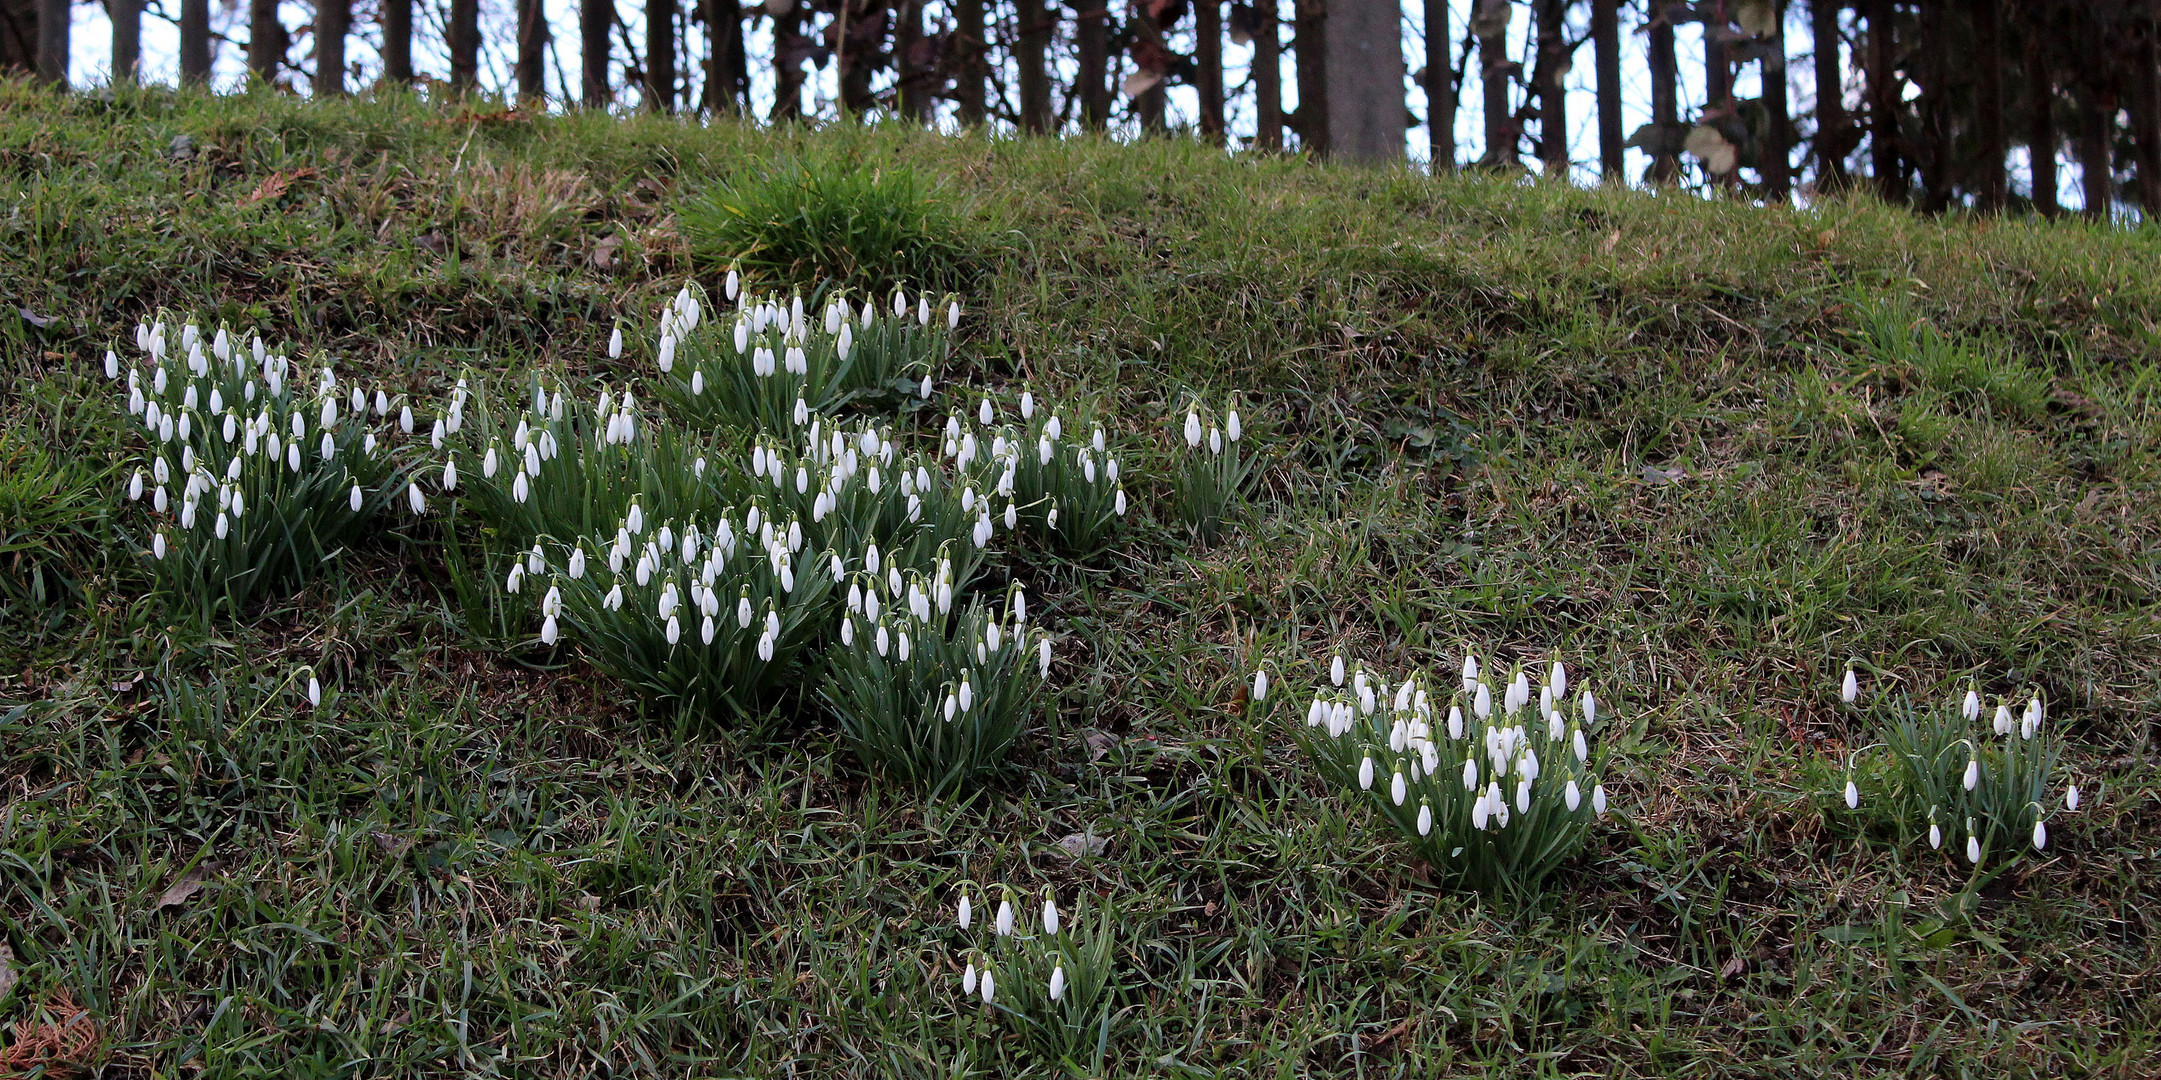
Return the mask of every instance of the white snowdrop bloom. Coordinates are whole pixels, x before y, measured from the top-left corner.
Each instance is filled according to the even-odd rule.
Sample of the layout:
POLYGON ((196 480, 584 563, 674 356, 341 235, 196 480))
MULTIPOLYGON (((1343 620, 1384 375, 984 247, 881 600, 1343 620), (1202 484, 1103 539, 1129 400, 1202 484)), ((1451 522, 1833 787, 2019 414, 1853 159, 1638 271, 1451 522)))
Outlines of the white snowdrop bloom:
POLYGON ((402 434, 409 435, 413 433, 415 425, 415 418, 409 405, 403 405, 401 409, 399 420, 399 429, 402 434))
POLYGON ((1010 900, 1002 900, 996 913, 994 927, 995 933, 999 936, 1011 936, 1014 931, 1014 913, 1010 900))
POLYGON ((527 501, 530 493, 530 486, 527 474, 522 471, 513 479, 512 492, 514 501, 522 504, 527 501))
POLYGON ((1473 715, 1482 722, 1491 716, 1493 709, 1490 689, 1487 683, 1479 682, 1476 686, 1476 690, 1473 701, 1473 715))
POLYGON ((2008 735, 2013 725, 2013 718, 2006 704, 1999 703, 1993 718, 1993 731, 1999 736, 2008 735))
POLYGON ((1255 674, 1251 697, 1254 702, 1264 701, 1267 695, 1269 684, 1266 669, 1258 669, 1255 674))
POLYGON ((1463 714, 1460 706, 1451 705, 1447 718, 1447 726, 1448 736, 1452 741, 1463 738, 1464 722, 1463 714))
POLYGON ((2068 787, 2064 801, 2066 809, 2074 812, 2078 810, 2081 799, 2079 788, 2074 784, 2068 787))
POLYGON ((1421 803, 1416 823, 1419 835, 1424 836, 1430 834, 1433 823, 1433 817, 1430 804, 1421 803))
POLYGON ((1369 754, 1362 761, 1359 769, 1358 778, 1359 785, 1362 790, 1370 790, 1373 782, 1375 769, 1373 760, 1369 754))
POLYGON ((1390 795, 1394 805, 1402 806, 1407 796, 1407 783, 1404 773, 1400 770, 1393 773, 1390 788, 1390 795))
POLYGON ((617 326, 613 331, 608 343, 608 356, 613 360, 621 357, 623 346, 623 336, 621 327, 617 326))
POLYGON ((166 510, 168 503, 167 489, 161 484, 154 491, 152 500, 155 512, 163 514, 166 510))
POLYGON ((131 501, 140 501, 144 488, 144 478, 142 470, 138 468, 132 474, 128 489, 127 498, 131 501))
POLYGON ((1226 434, 1229 441, 1234 444, 1238 442, 1242 435, 1242 428, 1240 416, 1237 410, 1234 408, 1229 411, 1226 422, 1226 434))
POLYGON ((1065 991, 1066 979, 1062 964, 1055 967, 1049 982, 1048 994, 1051 1001, 1055 1002, 1061 1000, 1065 991))
POLYGON ((1965 790, 1974 791, 1980 779, 1980 772, 1977 758, 1970 758, 1963 775, 1962 783, 1965 790))
MULTIPOLYGON (((1051 642, 1046 638, 1039 642, 1038 652, 1039 670, 1039 677, 1046 677, 1051 663, 1052 655, 1051 642)), ((906 634, 901 639, 906 643, 906 634)))
POLYGON ((725 282, 725 294, 727 299, 733 300, 737 298, 739 286, 739 276, 736 270, 730 269, 725 282))
POLYGON ((322 692, 320 683, 317 677, 310 675, 307 692, 311 706, 320 707, 322 692))
POLYGON ((964 713, 968 712, 972 706, 973 700, 972 683, 964 676, 956 694, 959 710, 964 713))
POLYGON ((229 528, 228 517, 224 512, 220 512, 215 519, 214 528, 215 536, 221 540, 227 537, 229 528))
POLYGON ((1184 437, 1189 449, 1197 449, 1201 443, 1203 432, 1201 421, 1196 411, 1190 410, 1184 422, 1184 437))
POLYGON ((844 647, 852 646, 854 638, 854 619, 843 616, 840 634, 841 643, 844 647))
POLYGON ((1969 833, 1966 848, 1966 854, 1970 863, 1978 864, 1982 855, 1982 850, 1978 836, 1969 833))
POLYGON ((1491 815, 1489 802, 1485 794, 1481 793, 1473 802, 1471 809, 1471 819, 1474 829, 1483 831, 1487 828, 1491 815))
POLYGON ((1961 711, 1963 718, 1969 722, 1977 721, 1979 717, 1981 708, 1981 700, 1976 690, 1969 687, 1962 702, 1961 711))
POLYGON ((995 985, 994 977, 990 969, 986 968, 981 974, 980 989, 982 999, 986 1005, 993 1004, 995 985))
POLYGON ((1606 793, 1602 784, 1595 784, 1592 795, 1592 804, 1595 812, 1602 817, 1606 812, 1608 804, 1606 793))
POLYGON ((484 453, 482 464, 483 478, 492 479, 498 470, 499 466, 498 450, 492 445, 484 453))
POLYGON ((2021 738, 2027 740, 2031 740, 2037 732, 2042 719, 2042 707, 2040 699, 2036 696, 2031 701, 2021 723, 2021 738))
POLYGON ((1518 781, 1515 803, 1518 813, 1528 813, 1531 795, 1531 779, 1526 777, 1518 781))
POLYGON ((665 629, 665 636, 668 643, 673 646, 679 641, 681 631, 679 618, 671 614, 668 618, 665 629))
POLYGON ((1851 704, 1856 701, 1859 691, 1857 677, 1853 668, 1849 665, 1845 672, 1840 690, 1842 701, 1847 704, 1851 704))
POLYGON ((956 329, 961 316, 961 306, 957 299, 949 301, 947 312, 948 330, 956 329))
POLYGON ((1462 773, 1463 784, 1466 791, 1474 790, 1478 787, 1479 773, 1475 757, 1466 757, 1462 773))
POLYGON ((972 920, 972 904, 969 896, 963 892, 958 903, 957 919, 959 927, 964 930, 970 927, 972 920))
POLYGON ((558 638, 558 626, 556 618, 552 615, 548 615, 544 619, 540 632, 540 641, 547 646, 554 646, 558 638))
POLYGON ((1125 490, 1121 487, 1116 490, 1114 500, 1114 511, 1117 516, 1124 516, 1128 510, 1125 490))
POLYGON ((1582 729, 1578 728, 1572 733, 1572 748, 1580 764, 1587 761, 1588 753, 1587 741, 1582 729))
POLYGON ((445 465, 442 476, 442 485, 446 491, 455 491, 458 480, 455 460, 448 460, 445 465))
POLYGON ((1345 663, 1343 657, 1339 654, 1332 659, 1330 671, 1330 677, 1333 685, 1340 687, 1345 683, 1345 663))
POLYGON ((417 515, 426 513, 426 505, 424 496, 421 489, 417 483, 410 483, 408 487, 409 502, 413 513, 417 515))
POLYGON ((1586 689, 1580 694, 1579 705, 1582 716, 1582 723, 1586 728, 1595 724, 1597 712, 1597 704, 1590 690, 1586 689))
POLYGON ((1928 841, 1932 849, 1940 850, 1942 843, 1942 832, 1939 824, 1932 820, 1929 826, 1928 841))
POLYGON ((1845 803, 1850 810, 1857 809, 1859 804, 1859 791, 1854 781, 1850 779, 1845 784, 1843 795, 1845 803))
POLYGON ((1043 906, 1043 921, 1045 933, 1053 935, 1059 934, 1060 924, 1060 915, 1052 898, 1047 897, 1043 906))
POLYGON ((1223 441, 1220 429, 1211 426, 1208 431, 1208 444, 1212 454, 1221 454, 1223 447, 1223 441))
POLYGON ((1568 811, 1575 812, 1581 804, 1581 793, 1578 783, 1573 779, 1569 779, 1564 786, 1564 804, 1568 811))
POLYGON ((152 548, 152 554, 155 559, 164 560, 167 548, 167 542, 163 532, 159 532, 153 535, 152 548))

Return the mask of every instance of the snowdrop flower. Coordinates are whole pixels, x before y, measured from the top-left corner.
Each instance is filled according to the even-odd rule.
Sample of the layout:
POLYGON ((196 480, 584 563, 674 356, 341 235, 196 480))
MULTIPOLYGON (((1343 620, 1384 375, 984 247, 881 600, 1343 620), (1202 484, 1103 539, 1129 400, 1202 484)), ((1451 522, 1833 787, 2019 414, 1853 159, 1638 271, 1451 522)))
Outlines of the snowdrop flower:
POLYGON ((1422 836, 1429 835, 1433 824, 1433 817, 1430 804, 1422 802, 1419 811, 1416 823, 1418 833, 1422 836))
POLYGON ((153 535, 152 548, 153 557, 158 560, 164 560, 167 548, 167 543, 163 532, 159 532, 153 535))
POLYGON ((1982 855, 1982 849, 1978 837, 1970 832, 1971 822, 1969 822, 1969 835, 1966 847, 1966 854, 1970 863, 1978 864, 1982 855))
POLYGON ((2012 717, 2006 704, 1999 703, 1993 718, 1993 731, 1999 736, 2008 735, 2013 725, 2012 717))
POLYGON ((1258 669, 1255 674, 1251 697, 1254 702, 1260 702, 1265 700, 1269 687, 1267 674, 1265 669, 1258 669))
POLYGON ((308 695, 311 706, 319 706, 321 701, 321 688, 318 678, 311 674, 308 685, 308 695))
POLYGON ((1564 803, 1569 812, 1574 812, 1579 808, 1581 801, 1581 791, 1576 781, 1571 779, 1566 782, 1564 789, 1564 803))
POLYGON ((989 968, 985 968, 980 977, 980 988, 982 999, 986 1005, 992 1004, 995 990, 994 976, 989 968))
POLYGON ((1929 826, 1928 840, 1932 850, 1940 850, 1942 843, 1942 832, 1939 824, 1932 819, 1929 826))
POLYGON ((2033 846, 2036 851, 2044 850, 2047 842, 2047 833, 2045 823, 2042 819, 2037 818, 2034 825, 2031 840, 2033 846))
POLYGON ((1234 444, 1238 442, 1242 435, 1242 426, 1240 416, 1237 410, 1234 408, 1229 411, 1226 422, 1226 434, 1229 441, 1234 444))
POLYGON ((1608 802, 1605 790, 1602 783, 1593 786, 1592 803, 1594 810, 1600 817, 1607 812, 1608 802))
POLYGON ((401 407, 399 422, 399 427, 402 434, 409 435, 413 434, 415 423, 414 417, 409 404, 401 407))
POLYGON ((556 643, 558 636, 557 619, 552 615, 545 617, 540 632, 540 639, 543 645, 552 646, 556 643))
POLYGON ((978 984, 978 974, 972 960, 967 963, 963 978, 964 993, 971 994, 976 993, 978 984))
POLYGON ((1969 688, 1964 697, 1961 708, 1962 716, 1967 722, 1977 721, 1980 714, 1981 704, 1980 697, 1975 689, 1969 688))
MULTIPOLYGON (((1046 677, 1051 663, 1052 654, 1050 641, 1046 638, 1040 641, 1038 650, 1039 668, 1039 677, 1046 677)), ((903 635, 904 644, 907 636, 903 635)), ((903 659, 907 658, 904 651, 903 659)))
POLYGON ((1184 422, 1184 437, 1189 449, 1197 449, 1202 441, 1202 426, 1196 411, 1190 410, 1184 422))
POLYGON ((1399 770, 1394 773, 1391 782, 1390 793, 1393 803, 1398 806, 1403 805, 1407 795, 1407 786, 1404 774, 1399 770))
POLYGON ((2031 700, 2022 722, 2021 733, 2022 739, 2031 740, 2037 732, 2043 717, 2043 707, 2039 696, 2035 695, 2031 700))
POLYGON ((1977 758, 1970 757, 1964 773, 1962 782, 1965 790, 1974 791, 1980 779, 1980 772, 1977 758))
POLYGON ((1589 727, 1595 723, 1597 711, 1596 702, 1590 690, 1584 689, 1580 696, 1580 710, 1582 714, 1582 722, 1585 727, 1589 727))
POLYGON ((1340 687, 1345 683, 1345 664, 1342 656, 1338 654, 1333 659, 1330 670, 1330 677, 1333 685, 1340 687))
POLYGON ((963 891, 958 904, 958 924, 961 929, 965 930, 969 928, 972 921, 972 904, 969 896, 963 891))
POLYGON ((667 642, 671 645, 677 644, 681 631, 679 619, 671 614, 668 618, 665 629, 665 635, 667 642))
POLYGON ((961 306, 957 299, 949 301, 947 312, 947 321, 949 330, 956 329, 961 317, 961 306))
POLYGON ((1478 785, 1479 774, 1475 757, 1466 757, 1462 774, 1463 785, 1466 791, 1475 790, 1478 785))
POLYGON ((131 501, 139 501, 142 496, 144 487, 142 470, 136 469, 132 475, 128 489, 127 498, 131 501))
POLYGON ((1555 699, 1564 698, 1567 688, 1567 675, 1563 663, 1557 660, 1552 663, 1549 678, 1549 685, 1555 699))
POLYGON ((1211 426, 1208 431, 1208 444, 1212 454, 1221 454, 1223 446, 1223 441, 1220 429, 1211 426))
POLYGON ((1045 933, 1055 935, 1059 932, 1060 922, 1059 913, 1052 899, 1047 897, 1043 907, 1043 920, 1045 933))
POLYGON ((1849 665, 1846 670, 1841 686, 1841 698, 1844 703, 1851 704, 1855 702, 1859 691, 1857 677, 1853 667, 1849 665))
POLYGON ((1859 793, 1857 786, 1853 780, 1849 778, 1844 789, 1844 801, 1850 810, 1858 809, 1859 793))
POLYGON ((1363 790, 1370 790, 1374 779, 1374 762, 1369 754, 1362 761, 1359 769, 1358 778, 1359 787, 1363 790))
POLYGON ((1065 991, 1066 979, 1062 964, 1056 966, 1050 979, 1048 992, 1050 1000, 1054 1002, 1061 1000, 1065 991))
POLYGON ((1014 931, 1014 913, 1010 900, 1002 899, 995 918, 995 933, 999 936, 1011 936, 1014 931))
POLYGON ((2064 803, 2066 810, 2074 812, 2078 810, 2080 802, 2080 794, 2078 786, 2074 784, 2068 787, 2065 797, 2064 803))
POLYGON ((1473 714, 1481 721, 1488 719, 1493 711, 1493 704, 1489 685, 1481 681, 1477 686, 1473 701, 1473 714))
POLYGON ((612 332, 608 345, 608 356, 612 359, 620 358, 623 347, 623 335, 619 324, 612 332))
POLYGON ((443 473, 442 485, 446 491, 455 491, 458 482, 455 460, 446 461, 443 473))
POLYGON ((417 483, 410 483, 408 487, 409 502, 413 513, 417 515, 425 514, 426 510, 425 498, 421 489, 417 483))

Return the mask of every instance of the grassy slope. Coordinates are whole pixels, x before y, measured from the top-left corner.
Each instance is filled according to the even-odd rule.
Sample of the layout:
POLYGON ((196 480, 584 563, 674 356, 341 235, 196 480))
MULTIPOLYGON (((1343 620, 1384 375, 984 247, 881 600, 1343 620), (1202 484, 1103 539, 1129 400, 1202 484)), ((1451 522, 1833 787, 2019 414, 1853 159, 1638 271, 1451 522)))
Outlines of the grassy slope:
POLYGON ((0 86, 0 300, 60 320, 39 335, 0 316, 7 436, 91 477, 124 451, 88 370, 99 350, 160 304, 226 318, 393 373, 420 391, 463 362, 605 371, 603 326, 619 310, 652 311, 688 270, 669 212, 679 192, 797 151, 914 163, 962 205, 988 270, 973 294, 979 376, 1115 392, 1124 424, 1169 446, 1166 405, 1187 389, 1249 391, 1281 458, 1245 527, 1207 551, 1152 525, 1093 572, 1040 571, 1050 624, 1073 633, 1057 720, 1025 753, 1027 772, 954 813, 866 785, 822 729, 769 742, 650 724, 582 668, 528 669, 462 637, 426 545, 375 551, 308 593, 212 640, 161 629, 122 559, 54 539, 45 566, 71 571, 89 599, 54 616, 15 607, 0 653, 0 700, 36 703, 0 731, 0 926, 28 975, 0 1019, 60 986, 95 1006, 117 1064, 295 1075, 369 1057, 368 1075, 460 1072, 498 1056, 512 1073, 920 1075, 1041 1068, 920 984, 944 950, 946 884, 961 875, 1119 897, 1131 1011, 1110 1060, 1125 1075, 1560 1074, 2142 1073, 2156 1045, 2157 785, 2161 259, 2150 231, 1928 221, 1860 202, 1785 213, 1687 199, 1230 160, 1195 146, 945 140, 893 129, 797 133, 586 118, 478 125, 417 106, 218 100, 54 103, 0 86), (1252 730, 1224 708, 1256 655, 1322 662, 1334 640, 1393 666, 1454 656, 1464 640, 1523 656, 1561 649, 1636 731, 1629 829, 1606 829, 1540 912, 1502 913, 1432 889, 1386 838, 1308 779, 1282 732, 1252 730), (1991 883, 1972 927, 1926 945, 1908 932, 1965 882, 1946 862, 1859 844, 1814 809, 1841 750, 1871 737, 1837 710, 1831 686, 1849 656, 1881 669, 1870 685, 1932 695, 1957 674, 2047 689, 2094 808, 2058 826, 2052 854, 1991 883), (256 719, 167 698, 153 669, 169 655, 191 683, 234 687, 302 661, 337 671, 347 695, 325 714, 256 719), (1067 859, 1054 841, 1085 829, 1110 840, 1103 858, 1067 859), (211 886, 170 908, 157 899, 198 865, 211 886), (1451 473, 1452 416, 1483 464, 1451 473), (1935 356, 1914 347, 1913 319, 1948 335, 1935 356), (606 269, 591 256, 614 232, 630 237, 606 269))

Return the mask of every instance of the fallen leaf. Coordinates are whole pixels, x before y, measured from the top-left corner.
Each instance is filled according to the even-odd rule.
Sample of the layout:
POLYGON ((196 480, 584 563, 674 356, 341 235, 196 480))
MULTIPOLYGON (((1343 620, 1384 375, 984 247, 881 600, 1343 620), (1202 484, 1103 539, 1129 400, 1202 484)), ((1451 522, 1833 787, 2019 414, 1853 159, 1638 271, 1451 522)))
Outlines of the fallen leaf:
POLYGON ((240 200, 239 206, 246 207, 265 200, 273 199, 286 192, 293 182, 314 178, 317 172, 312 167, 288 171, 284 170, 276 171, 265 177, 251 193, 240 200))
POLYGON ((1090 761, 1101 760, 1118 741, 1116 736, 1094 729, 1088 729, 1084 734, 1084 741, 1088 749, 1090 761))
POLYGON ((1686 478, 1688 474, 1685 469, 1678 467, 1668 469, 1654 466, 1644 466, 1642 477, 1645 482, 1654 485, 1664 485, 1677 483, 1686 478))
POLYGON ((5 943, 0 943, 0 1001, 4 1001, 20 976, 13 967, 14 955, 10 946, 5 943))
POLYGON ((1107 838, 1081 833, 1072 833, 1058 840, 1056 845, 1072 857, 1096 856, 1105 853, 1108 843, 1107 838))
POLYGON ((1746 963, 1743 957, 1737 954, 1730 958, 1722 967, 1722 972, 1727 978, 1738 977, 1745 969, 1746 963))
POLYGON ((42 329, 50 326, 54 320, 49 317, 41 317, 27 308, 18 307, 18 312, 23 319, 34 327, 42 329))
POLYGON ((204 877, 201 869, 197 868, 189 871, 160 895, 152 909, 154 911, 182 905, 204 888, 204 877))
POLYGON ((623 235, 619 232, 604 237, 596 244, 591 256, 591 261, 596 268, 605 270, 612 267, 616 259, 616 253, 621 247, 624 241, 623 235))

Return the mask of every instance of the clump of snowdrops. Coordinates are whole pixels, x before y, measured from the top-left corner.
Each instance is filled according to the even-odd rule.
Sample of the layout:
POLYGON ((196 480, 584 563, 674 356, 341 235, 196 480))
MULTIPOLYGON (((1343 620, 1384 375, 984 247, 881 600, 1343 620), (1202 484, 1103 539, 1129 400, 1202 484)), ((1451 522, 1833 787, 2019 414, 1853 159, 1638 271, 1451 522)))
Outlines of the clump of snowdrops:
MULTIPOLYGON (((1527 896, 1584 843, 1597 819, 1607 814, 1606 747, 1591 740, 1599 722, 1599 702, 1588 688, 1571 693, 1566 668, 1555 660, 1534 692, 1529 672, 1519 666, 1501 679, 1467 655, 1458 686, 1445 686, 1419 671, 1394 684, 1361 662, 1347 667, 1340 654, 1332 659, 1329 680, 1311 699, 1295 732, 1324 777, 1389 821, 1442 881, 1489 894, 1527 896)), ((1265 702, 1269 687, 1265 668, 1254 677, 1253 701, 1265 702)))
POLYGON ((1009 531, 1026 526, 1036 530, 1049 545, 1072 555, 1090 554, 1105 545, 1128 512, 1128 499, 1121 478, 1121 461, 1103 425, 1095 422, 1089 410, 1072 412, 1072 423, 1054 406, 1038 402, 1032 391, 1023 390, 1009 413, 985 394, 971 411, 949 412, 941 438, 941 452, 959 471, 981 474, 1003 506, 1001 517, 1009 531))
POLYGON ((1028 624, 1024 591, 1017 584, 1008 588, 1006 612, 998 615, 977 599, 955 613, 950 581, 879 564, 875 548, 860 570, 849 575, 836 645, 828 650, 823 696, 860 758, 889 777, 927 789, 933 799, 959 790, 965 783, 999 768, 1038 705, 1051 662, 1050 642, 1044 632, 1028 624))
MULTIPOLYGON (((1848 813, 1860 813, 1864 802, 1874 803, 1869 812, 1888 811, 1903 841, 1961 855, 1969 865, 1980 866, 1992 856, 2011 859, 2027 848, 2039 853, 2049 846, 2048 820, 2058 811, 2077 812, 2082 799, 2077 784, 2060 782, 2059 749, 2040 694, 1998 699, 1990 710, 1977 685, 1970 684, 1960 696, 1936 706, 1919 706, 1905 698, 1885 703, 1880 743, 1849 754, 1841 799, 1848 813), (1873 769, 1863 755, 1880 748, 1885 758, 1873 769)), ((1849 667, 1840 692, 1846 705, 1858 706, 1857 676, 1849 667)))
POLYGON ((1196 539, 1212 543, 1242 506, 1254 477, 1254 459, 1245 451, 1243 418, 1237 398, 1232 396, 1220 418, 1196 397, 1189 402, 1182 421, 1174 421, 1183 449, 1176 482, 1174 510, 1196 539))
POLYGON ((126 387, 126 405, 148 446, 127 480, 127 498, 147 504, 154 522, 141 548, 161 592, 175 607, 191 607, 200 618, 239 611, 250 599, 307 578, 377 527, 387 506, 415 514, 427 512, 426 493, 408 480, 404 449, 417 423, 405 399, 340 380, 327 356, 312 371, 295 364, 252 334, 245 343, 225 326, 208 336, 192 321, 171 327, 163 318, 135 330, 140 363, 106 352, 105 374, 126 387))
POLYGON ((980 1009, 1015 1028, 1040 1055, 1069 1066, 1088 1068, 1086 1075, 1100 1075, 1117 1019, 1114 1008, 1117 989, 1111 907, 1100 903, 1092 915, 1083 907, 1064 914, 1048 894, 1042 901, 1036 934, 1029 934, 1017 907, 1032 906, 1021 891, 1005 886, 981 887, 963 884, 956 903, 958 929, 973 940, 960 951, 962 1005, 980 1004, 980 1009))
MULTIPOLYGON (((816 292, 807 303, 802 295, 739 296, 739 281, 732 271, 725 286, 728 300, 738 302, 737 309, 709 319, 702 292, 686 285, 661 313, 654 353, 659 391, 675 414, 698 427, 734 425, 775 433, 806 424, 812 415, 830 416, 856 399, 911 389, 928 398, 932 371, 949 353, 950 335, 960 322, 960 302, 950 296, 938 302, 897 289, 884 312, 874 299, 839 290, 816 292)), ((620 356, 624 341, 619 328, 610 342, 610 356, 620 356)))

